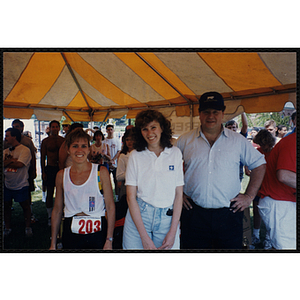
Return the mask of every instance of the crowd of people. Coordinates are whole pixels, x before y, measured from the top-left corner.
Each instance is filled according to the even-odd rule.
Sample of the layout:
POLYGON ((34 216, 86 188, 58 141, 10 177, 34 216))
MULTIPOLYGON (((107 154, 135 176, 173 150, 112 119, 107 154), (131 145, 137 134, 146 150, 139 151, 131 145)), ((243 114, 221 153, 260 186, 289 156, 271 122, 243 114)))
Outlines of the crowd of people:
MULTIPOLYGON (((81 123, 63 122, 64 137, 59 135, 60 123, 54 120, 49 123, 49 135, 41 143, 41 167, 43 190, 46 194, 45 202, 48 215, 48 224, 51 228, 51 239, 50 250, 56 250, 61 227, 62 229, 62 249, 122 249, 126 250, 215 249, 243 249, 243 213, 253 202, 253 230, 251 250, 260 242, 260 229, 262 220, 266 227, 265 249, 296 249, 296 112, 291 116, 295 128, 287 134, 287 126, 278 125, 272 120, 267 121, 263 129, 253 128, 249 143, 247 119, 245 113, 241 115, 242 127, 238 134, 238 123, 231 119, 223 125, 225 107, 223 96, 216 92, 203 93, 199 100, 200 127, 184 134, 176 140, 172 138, 171 122, 161 113, 151 109, 140 112, 136 117, 135 126, 127 126, 122 141, 114 136, 114 125, 106 125, 106 138, 101 130, 84 130, 81 123), (249 176, 249 182, 244 193, 240 192, 243 175, 249 176)), ((5 236, 12 234, 11 223, 12 200, 19 202, 24 212, 26 237, 33 236, 31 223, 34 219, 31 206, 31 193, 34 189, 33 181, 36 177, 36 150, 30 138, 23 133, 24 125, 17 118, 6 131, 3 155, 4 167, 4 208, 5 236)))

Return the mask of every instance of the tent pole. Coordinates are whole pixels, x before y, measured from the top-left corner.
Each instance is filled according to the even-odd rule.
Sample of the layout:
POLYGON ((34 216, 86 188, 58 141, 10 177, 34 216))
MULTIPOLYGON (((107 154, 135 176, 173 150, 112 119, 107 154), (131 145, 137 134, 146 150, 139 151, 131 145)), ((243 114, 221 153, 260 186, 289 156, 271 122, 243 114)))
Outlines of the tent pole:
POLYGON ((110 112, 111 111, 108 111, 105 117, 101 123, 100 126, 100 130, 103 123, 104 123, 110 112))
POLYGON ((68 117, 73 123, 74 121, 66 111, 63 111, 68 117))
MULTIPOLYGON (((185 99, 188 104, 190 104, 193 102, 189 99, 184 95, 172 84, 159 72, 149 63, 139 54, 136 52, 134 53, 144 62, 156 73, 169 85, 182 97, 185 99)), ((169 102, 171 105, 170 101, 169 102)))
POLYGON ((92 109, 89 104, 87 100, 79 83, 74 73, 65 56, 64 53, 60 53, 65 62, 66 65, 74 81, 82 96, 84 100, 89 108, 90 111, 92 111, 92 109))
POLYGON ((193 106, 191 103, 190 108, 190 130, 194 129, 193 128, 193 106))

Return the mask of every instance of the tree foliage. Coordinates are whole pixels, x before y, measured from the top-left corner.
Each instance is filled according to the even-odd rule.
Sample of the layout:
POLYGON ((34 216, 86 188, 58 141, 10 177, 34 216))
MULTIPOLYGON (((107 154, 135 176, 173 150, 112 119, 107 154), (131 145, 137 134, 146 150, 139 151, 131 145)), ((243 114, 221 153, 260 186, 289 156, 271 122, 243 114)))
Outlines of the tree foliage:
MULTIPOLYGON (((286 126, 289 128, 290 117, 289 116, 285 116, 285 117, 281 114, 277 112, 271 112, 269 113, 264 113, 250 114, 246 114, 248 123, 248 128, 257 127, 264 127, 265 122, 272 119, 276 122, 276 126, 280 124, 286 126)), ((238 119, 239 128, 241 128, 242 127, 241 116, 239 116, 238 119)))

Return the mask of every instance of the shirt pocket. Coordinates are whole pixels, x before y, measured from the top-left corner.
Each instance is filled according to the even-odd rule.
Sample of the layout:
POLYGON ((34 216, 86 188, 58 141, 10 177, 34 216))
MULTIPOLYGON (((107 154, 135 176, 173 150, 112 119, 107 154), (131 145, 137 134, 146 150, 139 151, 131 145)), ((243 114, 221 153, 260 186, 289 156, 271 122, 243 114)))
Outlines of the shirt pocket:
POLYGON ((235 171, 239 172, 240 162, 240 156, 237 152, 233 151, 223 150, 218 153, 215 158, 216 162, 216 168, 223 172, 227 173, 231 171, 235 171))

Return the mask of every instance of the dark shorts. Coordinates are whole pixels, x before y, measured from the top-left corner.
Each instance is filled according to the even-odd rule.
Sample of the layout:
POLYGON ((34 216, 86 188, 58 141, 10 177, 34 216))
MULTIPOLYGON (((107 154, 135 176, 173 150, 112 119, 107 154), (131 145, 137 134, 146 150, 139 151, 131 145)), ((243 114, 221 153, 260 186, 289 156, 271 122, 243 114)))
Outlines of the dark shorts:
POLYGON ((6 188, 5 184, 4 187, 4 201, 11 201, 13 198, 15 202, 23 202, 29 199, 29 188, 28 186, 21 188, 23 189, 17 190, 13 190, 6 188))
POLYGON ((193 209, 189 210, 183 209, 181 217, 181 249, 242 249, 243 229, 243 212, 238 212, 234 213, 227 208, 226 207, 217 209, 206 209, 199 206, 191 201, 193 209))
POLYGON ((56 176, 59 170, 59 167, 57 166, 45 166, 45 171, 47 178, 43 183, 44 186, 54 187, 55 186, 55 182, 56 176))
POLYGON ((64 218, 63 224, 63 228, 62 239, 63 249, 74 249, 78 250, 83 249, 103 249, 105 243, 106 237, 106 231, 107 225, 105 217, 102 217, 102 230, 95 233, 87 234, 76 234, 71 231, 72 217, 70 218, 64 218))

